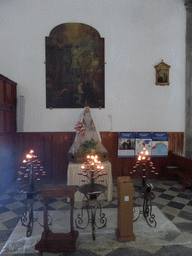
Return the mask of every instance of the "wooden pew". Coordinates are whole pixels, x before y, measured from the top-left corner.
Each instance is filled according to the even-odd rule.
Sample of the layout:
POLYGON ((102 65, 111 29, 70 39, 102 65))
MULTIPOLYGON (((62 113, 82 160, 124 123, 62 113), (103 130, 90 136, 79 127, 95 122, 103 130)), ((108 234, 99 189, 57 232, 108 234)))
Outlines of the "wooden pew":
POLYGON ((192 160, 179 155, 174 154, 172 151, 169 151, 168 154, 168 164, 166 167, 167 171, 169 171, 178 175, 182 180, 182 190, 184 193, 185 189, 185 185, 186 181, 188 181, 192 183, 192 160))

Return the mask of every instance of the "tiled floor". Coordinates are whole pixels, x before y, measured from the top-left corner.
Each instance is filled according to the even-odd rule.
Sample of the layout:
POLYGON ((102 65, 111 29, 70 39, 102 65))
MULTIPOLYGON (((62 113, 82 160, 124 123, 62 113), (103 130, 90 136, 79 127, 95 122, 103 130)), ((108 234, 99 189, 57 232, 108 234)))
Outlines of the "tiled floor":
MULTIPOLYGON (((156 206, 172 221, 185 237, 190 237, 191 243, 181 245, 177 244, 156 248, 155 253, 150 252, 144 248, 127 247, 123 246, 107 254, 107 256, 118 255, 131 255, 135 256, 155 255, 161 256, 162 255, 176 255, 185 256, 192 255, 192 188, 188 187, 185 192, 182 192, 182 185, 177 181, 165 181, 154 180, 148 181, 154 185, 153 191, 156 197, 152 200, 152 204, 156 206)), ((20 219, 21 215, 24 211, 25 207, 25 201, 26 195, 18 192, 17 186, 13 186, 4 194, 0 196, 0 251, 20 219)), ((69 205, 66 200, 57 200, 56 198, 52 198, 49 207, 50 210, 61 209, 69 209, 69 205)), ((117 193, 116 180, 114 180, 113 198, 112 202, 103 201, 102 204, 103 208, 117 208, 117 193)), ((99 255, 87 250, 82 250, 71 253, 71 255, 99 255)), ((75 207, 80 209, 81 203, 79 202, 75 202, 75 207)), ((133 180, 134 184, 137 185, 139 181, 137 180, 133 180)), ((42 205, 37 207, 42 211, 42 205)), ((61 253, 61 256, 68 255, 64 253, 61 253)))

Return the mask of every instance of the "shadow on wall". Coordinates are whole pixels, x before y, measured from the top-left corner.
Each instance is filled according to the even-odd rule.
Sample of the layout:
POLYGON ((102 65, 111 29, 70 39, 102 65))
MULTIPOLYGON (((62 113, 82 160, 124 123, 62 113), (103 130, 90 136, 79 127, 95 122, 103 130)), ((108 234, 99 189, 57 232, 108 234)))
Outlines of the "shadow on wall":
POLYGON ((10 185, 13 179, 13 173, 12 156, 11 151, 10 153, 7 149, 1 148, 0 149, 0 194, 4 193, 6 190, 10 188, 10 185))

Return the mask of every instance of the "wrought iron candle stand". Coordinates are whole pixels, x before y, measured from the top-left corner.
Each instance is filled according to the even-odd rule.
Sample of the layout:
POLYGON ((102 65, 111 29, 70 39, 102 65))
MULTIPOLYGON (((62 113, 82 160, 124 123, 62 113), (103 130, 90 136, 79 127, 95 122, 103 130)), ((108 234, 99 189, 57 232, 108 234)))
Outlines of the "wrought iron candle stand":
MULTIPOLYGON (((41 178, 45 176, 47 174, 46 173, 41 165, 41 163, 33 153, 32 149, 29 154, 26 155, 26 159, 24 160, 23 161, 23 166, 21 166, 19 171, 18 172, 18 179, 22 184, 24 188, 27 187, 27 191, 25 192, 27 195, 25 206, 25 211, 26 212, 22 213, 21 220, 21 222, 23 226, 27 227, 26 236, 29 237, 31 236, 33 229, 33 223, 38 220, 37 216, 35 219, 34 214, 34 202, 37 191, 35 191, 35 186, 36 182, 40 182, 41 178)), ((39 222, 38 223, 42 226, 39 222)))
POLYGON ((104 167, 102 166, 100 161, 98 161, 98 156, 93 154, 87 156, 87 160, 81 167, 81 171, 83 172, 78 173, 78 175, 82 175, 83 179, 81 181, 87 183, 79 187, 79 191, 84 194, 87 200, 83 205, 81 209, 81 211, 77 216, 75 223, 77 228, 84 229, 88 226, 90 222, 92 226, 92 237, 94 241, 95 239, 95 228, 96 226, 99 230, 100 229, 106 226, 107 220, 104 213, 103 214, 101 205, 97 199, 98 196, 106 191, 107 187, 101 184, 96 183, 96 182, 99 178, 99 182, 104 182, 104 179, 102 177, 106 175, 108 173, 103 173, 104 169, 104 167), (97 208, 99 210, 99 214, 97 217, 97 208), (83 214, 85 210, 86 214, 83 214), (97 221, 97 220, 99 220, 99 225, 97 221), (87 218, 85 217, 86 215, 87 213, 87 218))
POLYGON ((150 172, 151 173, 155 175, 158 175, 157 171, 156 173, 156 168, 154 167, 150 157, 149 158, 149 153, 144 147, 143 149, 139 155, 135 166, 133 166, 133 171, 129 173, 131 175, 135 174, 137 172, 141 172, 142 176, 141 185, 139 186, 135 186, 136 191, 140 194, 134 198, 134 205, 135 203, 133 214, 133 220, 134 222, 139 218, 142 213, 147 223, 150 227, 156 227, 157 223, 156 224, 155 216, 152 212, 152 205, 151 201, 155 196, 153 192, 152 191, 153 185, 151 184, 147 184, 146 179, 150 172), (139 202, 142 197, 143 201, 142 210, 140 210, 140 206, 141 206, 139 202), (138 202, 139 208, 139 210, 137 214, 136 212, 136 206, 138 202))

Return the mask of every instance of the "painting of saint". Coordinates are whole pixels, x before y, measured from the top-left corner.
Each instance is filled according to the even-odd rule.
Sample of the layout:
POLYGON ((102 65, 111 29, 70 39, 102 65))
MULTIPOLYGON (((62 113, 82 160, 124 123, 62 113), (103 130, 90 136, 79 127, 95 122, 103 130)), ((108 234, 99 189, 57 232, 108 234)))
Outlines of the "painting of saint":
POLYGON ((100 37, 100 35, 97 30, 85 24, 79 23, 66 23, 57 26, 51 30, 49 37, 46 37, 46 108, 83 108, 88 105, 91 108, 105 108, 104 89, 104 39, 100 37))

